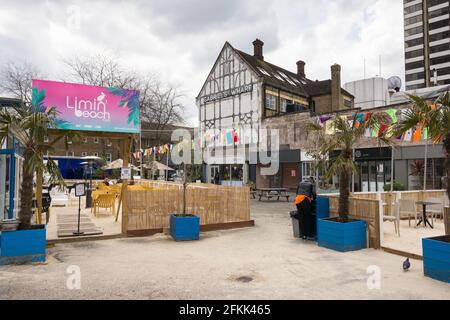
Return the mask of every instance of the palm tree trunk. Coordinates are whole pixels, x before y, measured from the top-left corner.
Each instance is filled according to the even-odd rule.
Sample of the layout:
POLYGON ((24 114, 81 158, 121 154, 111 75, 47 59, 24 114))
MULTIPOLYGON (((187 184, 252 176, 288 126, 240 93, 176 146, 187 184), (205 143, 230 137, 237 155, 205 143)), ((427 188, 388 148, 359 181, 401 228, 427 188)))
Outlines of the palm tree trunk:
POLYGON ((26 147, 24 154, 24 162, 23 179, 21 185, 20 194, 21 200, 19 213, 20 229, 29 229, 31 225, 32 210, 33 190, 33 172, 29 172, 28 167, 31 156, 33 151, 26 147))
POLYGON ((444 139, 443 141, 446 154, 445 166, 446 178, 447 195, 450 202, 450 134, 447 134, 444 139))
POLYGON ((340 193, 339 200, 339 217, 344 220, 348 218, 349 210, 349 202, 350 190, 349 186, 350 180, 349 180, 351 175, 348 170, 343 170, 340 172, 339 179, 339 189, 340 193))

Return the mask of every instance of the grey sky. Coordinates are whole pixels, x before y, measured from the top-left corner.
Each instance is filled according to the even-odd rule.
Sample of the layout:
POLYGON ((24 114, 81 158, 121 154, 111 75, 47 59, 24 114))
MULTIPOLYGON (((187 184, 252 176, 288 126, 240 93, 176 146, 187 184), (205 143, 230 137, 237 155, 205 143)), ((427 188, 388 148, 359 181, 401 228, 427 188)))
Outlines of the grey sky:
POLYGON ((63 80, 65 72, 61 59, 76 55, 89 55, 101 52, 109 52, 119 57, 126 66, 140 72, 157 74, 163 81, 180 87, 185 95, 184 99, 190 124, 195 125, 197 120, 195 98, 213 63, 225 41, 242 50, 252 52, 251 42, 257 37, 265 41, 265 56, 268 61, 294 71, 296 67, 295 62, 301 59, 306 61, 306 75, 312 79, 328 79, 330 75, 330 65, 337 62, 342 65, 343 81, 357 80, 364 76, 364 58, 367 66, 366 76, 374 76, 379 74, 379 56, 382 55, 382 76, 398 75, 404 78, 403 47, 403 8, 401 0, 260 0, 162 0, 110 1, 42 1, 36 0, 12 1, 0 0, 0 63, 17 59, 26 60, 36 65, 51 79, 63 80))

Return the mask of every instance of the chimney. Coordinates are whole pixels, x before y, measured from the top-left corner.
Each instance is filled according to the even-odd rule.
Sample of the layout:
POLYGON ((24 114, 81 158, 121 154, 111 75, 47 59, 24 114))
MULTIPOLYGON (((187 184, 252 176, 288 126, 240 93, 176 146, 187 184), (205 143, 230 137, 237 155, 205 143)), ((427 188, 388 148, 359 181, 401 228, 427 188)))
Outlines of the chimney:
POLYGON ((337 64, 331 65, 331 111, 338 111, 343 103, 343 98, 341 94, 341 66, 337 64), (342 99, 342 104, 341 102, 342 99))
POLYGON ((263 42, 257 38, 253 43, 254 49, 254 57, 260 60, 264 60, 263 51, 264 42, 263 42))
POLYGON ((297 73, 300 77, 305 78, 305 62, 301 60, 297 62, 297 73))

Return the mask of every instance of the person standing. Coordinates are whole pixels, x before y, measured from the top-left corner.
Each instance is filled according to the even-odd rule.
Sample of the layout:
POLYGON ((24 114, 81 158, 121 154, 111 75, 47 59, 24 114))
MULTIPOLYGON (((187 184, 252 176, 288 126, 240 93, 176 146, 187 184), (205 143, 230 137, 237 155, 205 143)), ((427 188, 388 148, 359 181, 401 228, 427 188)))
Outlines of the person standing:
POLYGON ((214 184, 219 185, 220 183, 220 175, 218 171, 217 171, 214 176, 214 184))

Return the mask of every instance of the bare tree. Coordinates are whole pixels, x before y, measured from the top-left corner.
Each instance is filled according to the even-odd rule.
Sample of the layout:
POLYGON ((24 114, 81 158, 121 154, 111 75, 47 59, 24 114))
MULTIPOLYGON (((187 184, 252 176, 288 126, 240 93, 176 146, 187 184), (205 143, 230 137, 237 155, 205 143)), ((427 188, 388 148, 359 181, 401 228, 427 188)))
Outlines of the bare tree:
POLYGON ((31 105, 32 79, 35 78, 42 78, 42 74, 40 72, 35 66, 28 62, 23 61, 21 62, 9 62, 0 68, 0 89, 1 93, 21 100, 27 105, 31 105))
POLYGON ((182 95, 178 93, 177 89, 172 87, 164 87, 158 83, 149 88, 149 92, 146 96, 146 99, 143 100, 141 106, 141 117, 142 121, 152 124, 152 130, 155 130, 155 140, 159 145, 161 142, 161 138, 165 131, 168 125, 184 124, 183 114, 184 108, 180 101, 182 95))
POLYGON ((77 56, 72 58, 63 60, 64 64, 68 67, 68 73, 66 77, 80 83, 105 87, 110 87, 135 89, 141 86, 141 79, 133 72, 126 69, 120 64, 116 58, 106 54, 98 54, 90 56, 82 57, 77 56))

